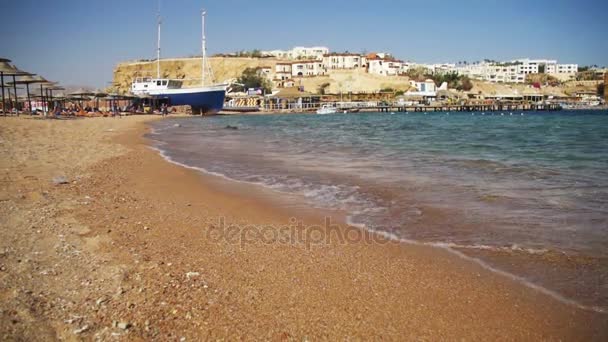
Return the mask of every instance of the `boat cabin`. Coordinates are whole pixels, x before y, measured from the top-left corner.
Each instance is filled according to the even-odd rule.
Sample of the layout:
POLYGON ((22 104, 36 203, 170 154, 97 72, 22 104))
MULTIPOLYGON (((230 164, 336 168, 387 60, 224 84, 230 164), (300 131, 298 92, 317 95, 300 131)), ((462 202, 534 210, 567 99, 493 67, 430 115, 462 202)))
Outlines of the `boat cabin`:
POLYGON ((155 91, 171 89, 179 89, 182 85, 182 81, 167 79, 159 79, 140 77, 136 78, 132 84, 131 92, 135 95, 147 94, 151 91, 155 91))

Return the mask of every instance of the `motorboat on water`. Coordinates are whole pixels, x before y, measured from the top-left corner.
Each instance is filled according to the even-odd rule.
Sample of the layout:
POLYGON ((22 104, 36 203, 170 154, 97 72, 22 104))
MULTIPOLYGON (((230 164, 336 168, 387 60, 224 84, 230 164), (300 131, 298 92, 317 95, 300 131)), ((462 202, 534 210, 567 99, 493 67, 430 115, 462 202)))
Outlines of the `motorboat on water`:
POLYGON ((316 111, 316 114, 332 114, 337 113, 338 109, 335 107, 331 105, 323 105, 321 108, 316 111))

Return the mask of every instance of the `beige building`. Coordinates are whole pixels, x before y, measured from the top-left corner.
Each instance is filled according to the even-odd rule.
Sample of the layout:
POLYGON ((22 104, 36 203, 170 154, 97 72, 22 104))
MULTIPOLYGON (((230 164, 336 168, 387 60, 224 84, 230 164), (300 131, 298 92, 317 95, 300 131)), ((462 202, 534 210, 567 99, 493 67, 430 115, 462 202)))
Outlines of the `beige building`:
POLYGON ((299 61, 291 63, 291 71, 293 77, 303 77, 320 76, 325 75, 326 71, 322 61, 316 60, 309 60, 307 61, 299 61))
POLYGON ((286 80, 291 78, 292 74, 292 63, 290 62, 280 62, 282 63, 277 63, 275 67, 275 75, 274 79, 277 80, 286 80))
POLYGON ((400 74, 402 70, 403 61, 386 58, 375 57, 367 60, 368 67, 367 69, 369 74, 376 74, 384 76, 395 76, 400 74))
POLYGON ((366 57, 358 54, 348 53, 331 53, 323 55, 323 63, 326 69, 330 70, 339 69, 353 69, 366 67, 366 57))

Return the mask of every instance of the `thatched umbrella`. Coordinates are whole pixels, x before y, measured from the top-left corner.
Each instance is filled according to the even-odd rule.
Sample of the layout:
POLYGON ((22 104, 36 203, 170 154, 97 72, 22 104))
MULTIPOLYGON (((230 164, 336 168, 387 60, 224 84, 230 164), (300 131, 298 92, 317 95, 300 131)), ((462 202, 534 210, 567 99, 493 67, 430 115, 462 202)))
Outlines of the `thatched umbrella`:
POLYGON ((43 78, 39 76, 25 75, 27 76, 20 76, 20 79, 15 82, 17 84, 23 84, 26 86, 27 98, 27 99, 29 106, 30 114, 32 110, 32 108, 31 99, 29 87, 30 84, 41 83, 43 83, 47 81, 43 78))
POLYGON ((89 101, 90 99, 89 97, 95 96, 94 92, 83 88, 79 88, 67 94, 70 99, 78 101, 82 111, 82 101, 89 101))
POLYGON ((54 104, 53 105, 53 110, 55 109, 54 100, 53 102, 54 97, 53 95, 53 91, 55 91, 66 90, 63 87, 55 85, 49 85, 45 86, 45 91, 46 91, 48 96, 50 99, 50 103, 54 104))
POLYGON ((68 95, 73 96, 95 96, 95 92, 82 88, 78 88, 78 89, 69 93, 68 94, 68 95))
MULTIPOLYGON (((2 70, 0 70, 0 78, 1 84, 0 84, 2 92, 2 107, 3 113, 4 115, 5 108, 5 104, 4 85, 4 80, 3 75, 4 77, 4 71, 2 70)), ((0 63, 4 64, 5 63, 10 63, 11 61, 10 59, 2 58, 0 58, 0 63)))
POLYGON ((58 83, 52 82, 47 80, 42 77, 39 78, 44 81, 40 82, 39 81, 40 89, 40 97, 42 100, 43 114, 44 112, 46 116, 46 112, 48 108, 48 100, 46 96, 45 95, 45 88, 54 86, 58 83), (45 103, 46 101, 47 105, 45 107, 45 103))
MULTIPOLYGON (((9 64, 10 60, 4 58, 0 58, 0 86, 2 89, 2 94, 3 102, 2 102, 4 114, 6 110, 6 106, 4 98, 4 76, 12 76, 14 83, 16 80, 16 76, 24 76, 32 74, 19 70, 16 66, 9 64)), ((16 95, 16 82, 13 86, 16 95)))
POLYGON ((108 93, 105 92, 99 89, 95 89, 93 92, 96 103, 96 107, 98 111, 99 109, 99 100, 100 98, 104 98, 108 96, 108 93))

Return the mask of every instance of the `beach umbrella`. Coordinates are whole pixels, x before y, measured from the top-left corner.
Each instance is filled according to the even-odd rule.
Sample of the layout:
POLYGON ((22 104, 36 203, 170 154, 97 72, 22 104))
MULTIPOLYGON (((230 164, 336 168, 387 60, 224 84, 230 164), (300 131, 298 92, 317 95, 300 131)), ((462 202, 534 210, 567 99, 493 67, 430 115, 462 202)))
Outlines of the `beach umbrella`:
POLYGON ((42 83, 46 82, 46 80, 39 76, 28 75, 24 76, 20 76, 20 79, 13 83, 19 84, 23 84, 26 86, 27 98, 29 106, 30 114, 32 110, 31 99, 30 90, 29 88, 30 84, 42 83))
MULTIPOLYGON (((0 78, 1 84, 0 84, 2 92, 2 105, 3 115, 5 112, 5 104, 4 85, 4 80, 3 75, 4 77, 3 71, 0 71, 0 78)), ((2 64, 6 63, 7 64, 11 62, 11 60, 9 59, 4 58, 0 58, 0 63, 2 64)))
POLYGON ((93 92, 95 99, 96 103, 96 107, 99 111, 99 100, 100 98, 104 98, 108 96, 108 93, 105 92, 99 89, 95 89, 93 92))
POLYGON ((95 93, 92 91, 82 88, 78 88, 78 89, 69 93, 68 94, 68 95, 73 96, 95 96, 95 93))
MULTIPOLYGON (((4 114, 6 110, 6 104, 4 98, 4 76, 12 76, 14 83, 16 80, 16 76, 21 76, 32 75, 29 73, 25 72, 10 64, 10 60, 4 58, 0 58, 0 86, 2 89, 2 96, 3 100, 2 104, 3 112, 4 114)), ((13 86, 16 95, 16 82, 13 86)))
POLYGON ((82 110, 83 104, 82 106, 82 101, 90 101, 90 97, 92 97, 96 95, 93 91, 82 88, 79 88, 69 93, 68 94, 69 98, 73 100, 79 101, 79 104, 82 110))
POLYGON ((55 107, 53 99, 54 98, 53 93, 53 91, 56 91, 65 90, 65 88, 56 85, 56 83, 52 85, 45 85, 45 90, 47 93, 50 100, 49 102, 53 104, 53 111, 55 107))
POLYGON ((45 96, 45 90, 44 92, 45 87, 53 86, 57 83, 56 82, 52 82, 47 80, 40 76, 41 80, 43 80, 43 81, 39 83, 40 89, 40 96, 42 100, 43 111, 46 115, 46 109, 48 108, 48 104, 47 99, 45 96), (47 105, 45 107, 45 103, 46 101, 47 105))

